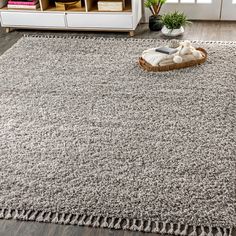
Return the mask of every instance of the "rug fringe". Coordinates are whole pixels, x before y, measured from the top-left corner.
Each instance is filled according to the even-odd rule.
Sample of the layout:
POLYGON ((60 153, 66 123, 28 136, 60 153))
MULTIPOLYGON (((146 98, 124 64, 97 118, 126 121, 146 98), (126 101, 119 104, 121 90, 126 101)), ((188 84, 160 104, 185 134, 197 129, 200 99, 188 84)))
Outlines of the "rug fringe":
POLYGON ((53 213, 49 212, 46 217, 46 219, 45 217, 43 222, 45 223, 49 223, 51 220, 51 214, 53 213))
POLYGON ((44 222, 44 218, 45 212, 44 211, 40 213, 42 214, 39 214, 37 218, 36 219, 37 222, 44 222))
POLYGON ((101 216, 97 216, 97 217, 93 224, 93 227, 99 227, 100 225, 100 220, 101 216))
POLYGON ((164 222, 163 223, 162 229, 160 233, 163 234, 167 234, 166 228, 167 224, 168 223, 164 222))
POLYGON ((144 220, 141 220, 140 225, 138 228, 138 231, 142 232, 144 229, 144 220))
POLYGON ((1 219, 5 218, 4 214, 5 210, 5 208, 3 208, 2 210, 1 208, 0 219, 1 219))
POLYGON ((72 225, 78 225, 79 214, 76 214, 73 219, 74 220, 71 220, 69 224, 72 225))
POLYGON ((108 228, 108 221, 107 223, 108 217, 105 217, 103 223, 101 225, 102 228, 108 228))
POLYGON ((35 221, 36 220, 36 216, 37 216, 39 212, 38 211, 34 211, 33 215, 32 213, 30 217, 29 216, 29 221, 35 221))
POLYGON ((122 228, 124 229, 122 230, 126 230, 130 229, 130 220, 129 219, 125 219, 126 223, 122 228))
POLYGON ((152 224, 151 220, 148 220, 148 222, 146 228, 145 227, 144 232, 151 232, 151 224, 152 224))
POLYGON ((12 219, 12 215, 11 212, 12 212, 11 208, 9 208, 7 213, 5 217, 3 218, 8 219, 12 219))
POLYGON ((67 225, 67 224, 74 225, 95 227, 99 227, 113 229, 121 229, 134 231, 147 232, 166 234, 180 236, 232 236, 232 231, 233 227, 224 227, 204 225, 191 225, 187 224, 175 223, 167 221, 162 222, 149 219, 134 219, 114 217, 105 216, 97 215, 77 214, 62 212, 55 212, 37 211, 30 209, 27 210, 23 209, 2 208, 0 211, 0 219, 10 219, 26 221, 35 221, 40 222, 60 224, 67 225))
POLYGON ((167 233, 168 234, 169 234, 173 235, 174 231, 174 224, 172 223, 170 223, 170 227, 167 233))
MULTIPOLYGON (((23 34, 23 37, 27 37, 26 38, 30 37, 35 38, 47 38, 56 39, 54 38, 63 39, 75 39, 88 40, 107 41, 111 41, 138 42, 146 41, 149 42, 167 42, 172 39, 150 39, 136 38, 132 38, 126 37, 128 38, 120 37, 112 37, 106 36, 108 37, 96 36, 91 36, 71 35, 61 35, 43 34, 23 34)), ((236 44, 236 41, 213 41, 195 40, 188 40, 192 43, 198 43, 213 44, 232 45, 236 44)), ((178 40, 181 42, 184 40, 178 40)))
POLYGON ((78 223, 79 226, 84 226, 85 224, 85 220, 87 216, 86 215, 82 215, 82 216, 78 223))

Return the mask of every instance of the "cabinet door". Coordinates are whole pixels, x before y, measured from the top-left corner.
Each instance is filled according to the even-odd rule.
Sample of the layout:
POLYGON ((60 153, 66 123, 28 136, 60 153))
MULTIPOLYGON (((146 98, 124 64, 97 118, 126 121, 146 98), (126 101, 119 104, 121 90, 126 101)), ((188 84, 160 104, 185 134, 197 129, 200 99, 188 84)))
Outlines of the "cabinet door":
POLYGON ((133 19, 132 14, 122 14, 116 13, 112 14, 104 13, 96 13, 80 14, 68 13, 66 14, 67 22, 67 26, 70 28, 81 28, 81 29, 85 28, 98 29, 126 29, 128 30, 133 28, 133 19))
POLYGON ((63 13, 46 13, 34 12, 30 12, 5 11, 1 13, 2 26, 12 26, 28 27, 41 28, 45 28, 49 27, 52 28, 65 28, 65 14, 63 13))

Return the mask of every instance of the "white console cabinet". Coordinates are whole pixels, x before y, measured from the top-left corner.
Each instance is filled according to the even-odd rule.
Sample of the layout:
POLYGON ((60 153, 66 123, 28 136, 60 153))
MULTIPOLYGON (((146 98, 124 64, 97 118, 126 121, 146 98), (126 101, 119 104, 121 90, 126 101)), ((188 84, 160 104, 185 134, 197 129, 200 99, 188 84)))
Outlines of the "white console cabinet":
POLYGON ((97 0, 83 0, 82 5, 80 0, 80 2, 66 10, 61 10, 57 8, 47 0, 40 0, 40 8, 36 10, 13 9, 9 9, 6 7, 0 9, 0 14, 1 26, 6 28, 7 31, 11 28, 53 29, 72 30, 82 30, 105 31, 120 31, 129 32, 132 37, 136 28, 141 19, 142 13, 142 0, 126 0, 125 9, 121 12, 99 12, 97 8, 97 0))

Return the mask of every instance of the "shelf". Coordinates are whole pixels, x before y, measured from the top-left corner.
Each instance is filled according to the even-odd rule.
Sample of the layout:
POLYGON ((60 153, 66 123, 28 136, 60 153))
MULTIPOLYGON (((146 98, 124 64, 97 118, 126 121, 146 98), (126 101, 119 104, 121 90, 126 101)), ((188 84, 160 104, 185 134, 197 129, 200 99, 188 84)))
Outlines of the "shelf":
POLYGON ((22 11, 35 12, 39 12, 42 10, 40 8, 34 9, 19 8, 13 9, 15 8, 10 8, 4 7, 0 9, 0 10, 7 11, 14 11, 18 12, 22 11))
POLYGON ((88 12, 104 13, 111 13, 109 12, 115 13, 130 12, 132 12, 132 10, 131 6, 126 6, 124 10, 122 11, 98 11, 98 8, 96 6, 92 6, 90 10, 88 12))
POLYGON ((85 7, 82 7, 80 1, 79 3, 72 5, 68 6, 68 8, 66 10, 62 9, 59 8, 54 5, 54 6, 49 5, 44 11, 53 11, 51 12, 59 11, 66 12, 64 11, 68 12, 67 11, 71 12, 69 11, 76 12, 86 12, 86 11, 85 7))
POLYGON ((132 12, 132 9, 131 0, 126 0, 125 3, 125 9, 124 7, 123 11, 99 11, 97 5, 97 1, 99 0, 87 0, 88 6, 88 12, 104 13, 117 13, 132 12))
POLYGON ((81 1, 73 5, 68 6, 66 10, 63 9, 63 7, 56 7, 55 3, 52 2, 52 0, 40 0, 41 8, 35 9, 28 9, 22 8, 16 9, 4 7, 0 10, 15 11, 21 11, 38 12, 42 11, 51 12, 70 12, 97 13, 102 13, 100 14, 108 13, 112 13, 116 14, 123 13, 131 13, 132 11, 131 0, 126 0, 126 2, 125 7, 123 11, 98 11, 97 5, 97 1, 99 0, 86 0, 87 2, 87 7, 88 11, 86 11, 85 3, 83 2, 82 6, 81 4, 81 1))
POLYGON ((87 11, 83 8, 73 7, 72 6, 67 9, 68 10, 58 9, 57 7, 53 6, 49 6, 46 10, 43 10, 47 12, 47 11, 58 12, 68 12, 66 11, 71 12, 85 12, 87 11))
POLYGON ((40 0, 43 11, 50 12, 86 12, 86 10, 84 0, 80 1, 77 3, 72 5, 68 5, 66 11, 63 7, 63 6, 56 7, 56 5, 55 0, 40 0))

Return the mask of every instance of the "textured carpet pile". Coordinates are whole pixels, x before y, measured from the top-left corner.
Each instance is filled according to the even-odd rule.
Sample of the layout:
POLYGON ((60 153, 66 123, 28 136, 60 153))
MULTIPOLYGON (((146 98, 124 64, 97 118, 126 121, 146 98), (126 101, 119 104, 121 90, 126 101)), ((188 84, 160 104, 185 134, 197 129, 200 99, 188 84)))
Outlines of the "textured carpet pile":
POLYGON ((160 41, 136 39, 68 38, 23 37, 13 47, 0 57, 0 218, 103 227, 180 235, 223 236, 229 235, 236 224, 236 195, 235 134, 234 129, 235 121, 236 43, 195 42, 196 46, 204 47, 209 52, 209 59, 204 65, 170 72, 158 73, 146 73, 137 66, 137 59, 144 49, 165 43, 160 41))

